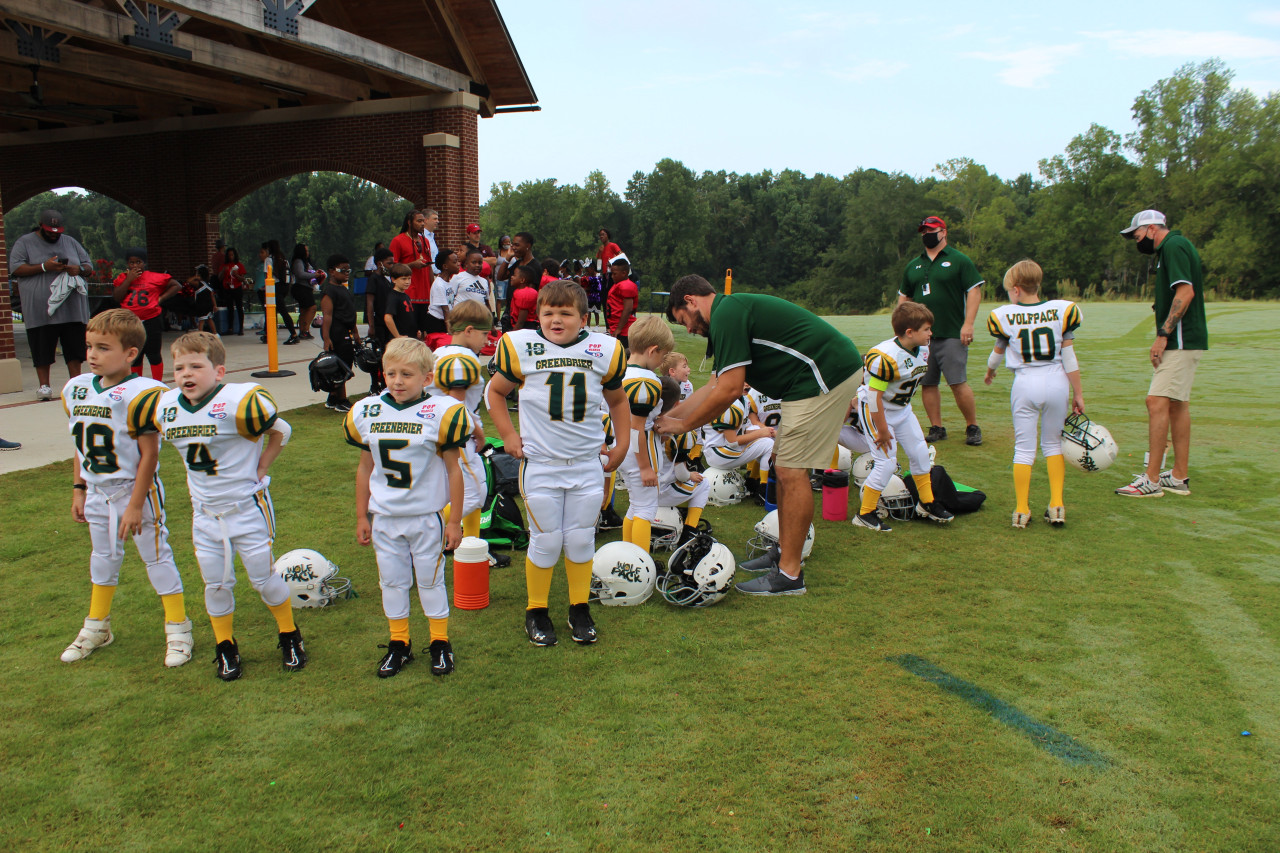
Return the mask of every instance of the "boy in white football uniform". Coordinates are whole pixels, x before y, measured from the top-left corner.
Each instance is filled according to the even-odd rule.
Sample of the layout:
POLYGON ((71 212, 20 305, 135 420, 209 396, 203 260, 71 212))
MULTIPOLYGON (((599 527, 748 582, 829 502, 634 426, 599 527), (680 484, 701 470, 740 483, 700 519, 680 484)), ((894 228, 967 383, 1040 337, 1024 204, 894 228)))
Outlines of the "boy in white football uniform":
POLYGON ((733 470, 754 463, 758 463, 758 473, 752 468, 753 488, 757 496, 763 499, 765 486, 769 475, 769 461, 773 453, 776 430, 769 427, 750 428, 750 401, 744 396, 734 401, 723 414, 702 428, 702 459, 707 466, 724 470, 733 470))
POLYGON ((526 561, 528 600, 525 625, 531 643, 542 647, 558 642, 547 610, 552 571, 563 549, 570 601, 569 623, 574 641, 584 645, 599 639, 588 606, 596 524, 603 500, 604 478, 599 456, 606 436, 599 406, 606 400, 617 435, 603 471, 614 471, 626 456, 630 445, 630 430, 616 427, 629 422, 630 410, 622 385, 626 364, 624 348, 616 338, 586 330, 586 294, 576 282, 558 281, 545 284, 538 297, 539 330, 515 330, 504 335, 497 348, 497 373, 489 383, 486 403, 508 453, 524 460, 521 469, 521 487, 532 531, 526 561), (505 395, 519 388, 520 432, 515 431, 505 404, 505 395))
MULTIPOLYGON (((685 543, 694 535, 710 495, 710 481, 688 467, 689 451, 694 445, 692 432, 667 436, 661 439, 658 507, 671 507, 688 506, 677 548, 685 543)), ((680 383, 669 375, 661 379, 662 389, 661 411, 670 411, 679 403, 681 391, 680 383)))
MULTIPOLYGON (((489 330, 493 327, 492 316, 482 304, 473 300, 464 300, 456 304, 450 315, 452 340, 450 344, 437 348, 434 353, 433 381, 427 389, 429 394, 452 397, 465 403, 468 413, 473 417, 473 433, 462 450, 460 461, 465 489, 461 523, 464 536, 476 537, 480 535, 482 509, 487 497, 487 478, 484 464, 479 452, 484 446, 485 439, 480 412, 484 396, 483 370, 477 355, 487 342, 489 330)), ((445 508, 445 520, 451 517, 451 508, 445 508)))
POLYGON ((1079 308, 1068 300, 1043 300, 1040 295, 1042 269, 1032 260, 1022 260, 1009 269, 1002 280, 1012 304, 992 310, 988 320, 988 330, 996 339, 984 381, 989 386, 1002 359, 1015 374, 1010 398, 1016 439, 1013 464, 1016 503, 1011 526, 1025 529, 1030 518, 1029 494, 1032 466, 1035 457, 1036 429, 1039 421, 1041 450, 1048 470, 1050 497, 1044 518, 1052 525, 1065 524, 1063 493, 1065 465, 1061 449, 1061 434, 1067 414, 1068 388, 1073 412, 1084 413, 1084 404, 1079 367, 1074 348, 1074 333, 1081 320, 1079 308))
POLYGON ((923 432, 911 407, 912 398, 927 370, 933 317, 931 311, 920 303, 905 301, 896 307, 891 317, 895 337, 887 340, 868 351, 864 358, 864 379, 858 390, 858 418, 861 430, 871 446, 870 452, 876 463, 864 484, 859 514, 852 519, 853 525, 883 532, 892 530, 877 516, 876 508, 881 492, 888 484, 894 470, 898 445, 906 452, 919 497, 916 510, 919 515, 940 523, 951 522, 953 515, 934 499, 930 476, 931 463, 923 432))
POLYGON ((389 343, 383 359, 387 388, 381 396, 362 399, 348 415, 344 427, 347 442, 362 449, 356 480, 357 537, 361 545, 374 544, 390 640, 376 674, 384 678, 396 675, 413 657, 409 630, 410 590, 416 577, 420 601, 430 627, 431 672, 438 676, 446 675, 456 668, 448 631, 448 600, 444 574, 444 550, 458 547, 462 537, 463 476, 459 465, 460 449, 469 440, 474 426, 465 404, 449 396, 432 396, 425 393, 432 380, 433 356, 424 343, 410 338, 399 338, 389 343), (447 502, 454 510, 447 525, 441 513, 447 502))
POLYGON ((227 682, 241 677, 242 666, 233 630, 235 573, 234 558, 238 553, 251 584, 276 619, 284 668, 291 671, 301 670, 308 662, 301 635, 293 619, 289 586, 273 569, 274 514, 269 491, 268 469, 292 433, 289 424, 280 417, 274 400, 264 388, 252 383, 224 384, 226 351, 219 337, 203 332, 190 332, 180 337, 171 345, 177 389, 166 392, 158 403, 157 428, 184 458, 193 512, 193 547, 205 584, 205 601, 216 641, 216 676, 227 682))
POLYGON ((628 509, 623 521, 623 538, 649 553, 651 529, 658 508, 660 458, 659 437, 653 430, 653 423, 662 410, 661 385, 655 372, 668 352, 674 348, 674 337, 663 317, 650 315, 633 324, 629 332, 630 354, 623 384, 630 410, 630 444, 632 451, 617 469, 628 491, 628 509))
POLYGON ((88 372, 70 380, 61 393, 75 443, 72 514, 75 521, 89 524, 92 551, 90 560, 91 602, 83 628, 61 657, 64 662, 76 662, 114 640, 109 615, 124 556, 124 541, 131 535, 165 611, 166 666, 175 667, 189 662, 193 648, 192 625, 185 613, 182 582, 167 538, 163 486, 158 475, 159 436, 154 421, 156 406, 166 387, 161 382, 133 374, 130 367, 145 343, 147 333, 141 320, 128 309, 110 309, 90 319, 86 331, 88 372))

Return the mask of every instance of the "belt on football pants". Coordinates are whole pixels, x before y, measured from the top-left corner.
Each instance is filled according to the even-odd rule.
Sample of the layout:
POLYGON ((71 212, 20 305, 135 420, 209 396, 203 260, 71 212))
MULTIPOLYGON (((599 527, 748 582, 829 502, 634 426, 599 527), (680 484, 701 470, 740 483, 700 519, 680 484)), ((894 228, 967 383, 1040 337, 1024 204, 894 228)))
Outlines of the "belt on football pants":
POLYGON ((234 556, 232 544, 230 538, 230 531, 225 521, 226 517, 237 512, 243 507, 256 504, 256 497, 267 488, 270 482, 270 477, 265 477, 256 486, 253 497, 232 503, 214 504, 200 504, 197 509, 205 515, 214 519, 218 522, 224 553, 224 574, 221 586, 229 586, 234 578, 234 556))
POLYGON ((124 550, 123 543, 119 541, 118 528, 118 517, 115 502, 119 497, 127 492, 132 492, 133 482, 125 482, 113 491, 108 490, 96 485, 91 485, 90 489, 98 494, 103 495, 108 508, 111 549, 109 556, 115 557, 117 545, 122 555, 124 550))

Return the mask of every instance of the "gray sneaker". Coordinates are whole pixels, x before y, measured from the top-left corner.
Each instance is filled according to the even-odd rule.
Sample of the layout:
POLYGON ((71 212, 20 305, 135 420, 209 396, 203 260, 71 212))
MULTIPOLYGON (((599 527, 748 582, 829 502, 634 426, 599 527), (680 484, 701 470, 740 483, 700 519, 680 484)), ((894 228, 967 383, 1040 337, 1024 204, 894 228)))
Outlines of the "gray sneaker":
POLYGON ((1141 498, 1160 498, 1163 494, 1163 490, 1160 484, 1151 482, 1144 473, 1139 473, 1129 485, 1116 489, 1115 494, 1123 496, 1141 498))
POLYGON ((1180 495, 1190 495, 1189 480, 1189 476, 1184 479, 1178 479, 1173 477, 1172 470, 1161 472, 1158 482, 1161 488, 1165 491, 1180 495))
POLYGON ((966 444, 970 446, 980 446, 983 442, 982 432, 979 426, 975 424, 969 424, 966 429, 966 444))
POLYGON ((770 596, 781 595, 803 595, 807 591, 804 582, 803 569, 798 578, 792 579, 783 574, 780 569, 774 568, 767 574, 735 585, 738 590, 746 594, 770 596))
POLYGON ((753 573, 769 572, 777 567, 780 557, 780 547, 774 544, 764 555, 737 565, 738 570, 753 573))

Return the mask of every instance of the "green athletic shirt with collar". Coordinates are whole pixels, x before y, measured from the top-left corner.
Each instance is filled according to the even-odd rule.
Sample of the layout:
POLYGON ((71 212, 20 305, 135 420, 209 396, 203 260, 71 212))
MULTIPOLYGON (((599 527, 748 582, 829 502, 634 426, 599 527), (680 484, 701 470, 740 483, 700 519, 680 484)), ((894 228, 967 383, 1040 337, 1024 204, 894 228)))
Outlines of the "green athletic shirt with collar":
POLYGON ((899 292, 907 298, 925 305, 933 314, 932 332, 934 338, 959 338, 966 314, 966 300, 968 291, 982 284, 983 280, 976 267, 968 256, 956 249, 946 245, 931 262, 926 251, 912 259, 905 268, 899 292))
POLYGON ((759 294, 737 294, 729 296, 717 295, 712 303, 708 334, 713 350, 717 374, 736 367, 746 367, 746 382, 767 396, 785 401, 802 400, 826 393, 851 377, 862 365, 858 350, 849 338, 809 311, 777 297, 759 294))
POLYGON ((1188 283, 1192 285, 1194 296, 1183 317, 1167 340, 1167 350, 1208 350, 1208 337, 1203 292, 1203 276, 1200 258, 1196 249, 1179 231, 1169 231, 1157 249, 1157 260, 1154 307, 1157 331, 1161 328, 1168 316, 1177 284, 1188 283))

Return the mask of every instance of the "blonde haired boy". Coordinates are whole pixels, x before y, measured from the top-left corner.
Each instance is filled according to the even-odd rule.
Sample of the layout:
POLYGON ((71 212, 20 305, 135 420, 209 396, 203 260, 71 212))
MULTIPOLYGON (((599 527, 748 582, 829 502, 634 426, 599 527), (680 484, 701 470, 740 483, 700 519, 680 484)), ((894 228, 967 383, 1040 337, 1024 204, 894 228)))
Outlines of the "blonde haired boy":
POLYGON ((655 371, 674 347, 674 336, 664 319, 656 315, 649 315, 634 323, 629 333, 630 355, 622 386, 630 409, 629 429, 632 452, 624 460, 618 470, 628 490, 628 508, 623 524, 623 538, 649 552, 651 543, 651 526, 657 514, 662 451, 652 425, 663 409, 661 384, 655 371))

